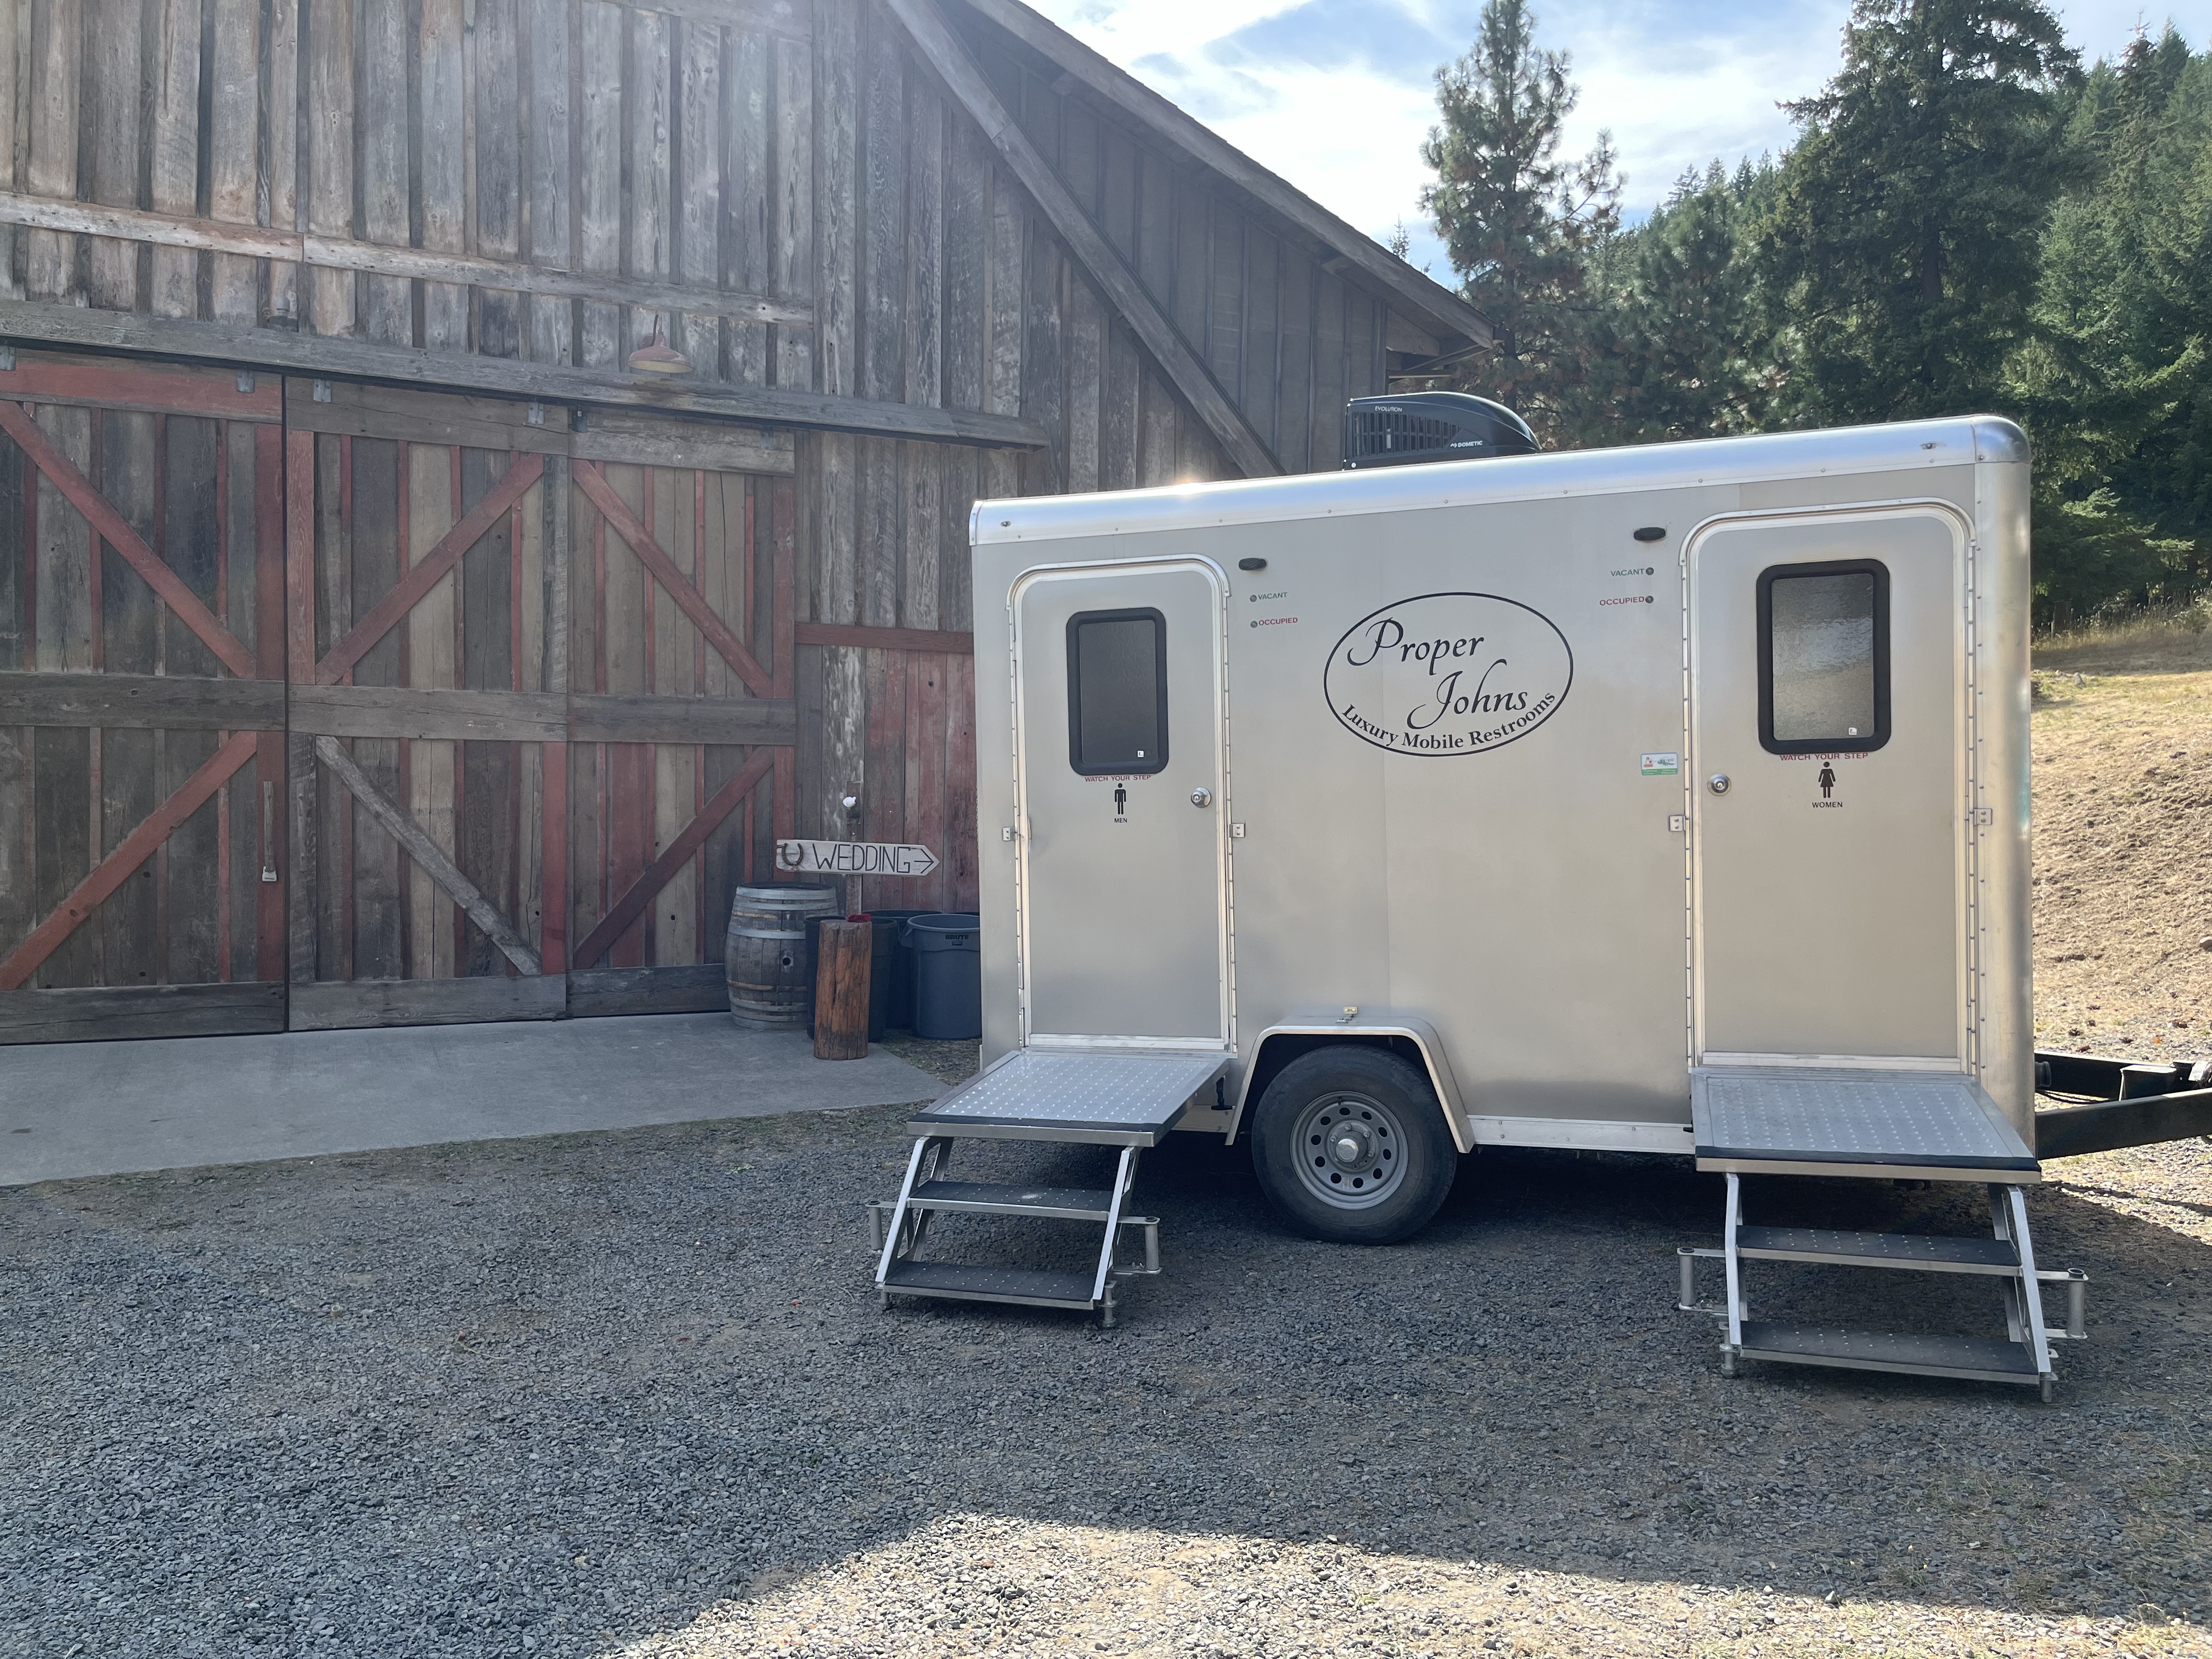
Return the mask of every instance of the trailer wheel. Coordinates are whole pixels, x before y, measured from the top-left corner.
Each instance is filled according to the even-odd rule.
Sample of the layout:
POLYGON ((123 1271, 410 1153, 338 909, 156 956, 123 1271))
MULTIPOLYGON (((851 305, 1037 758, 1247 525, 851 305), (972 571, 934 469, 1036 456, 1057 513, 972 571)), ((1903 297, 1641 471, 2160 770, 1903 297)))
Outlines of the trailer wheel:
POLYGON ((1442 1205, 1456 1172, 1457 1152, 1427 1077, 1402 1058, 1373 1048, 1343 1043, 1313 1051, 1290 1063, 1270 1083, 1255 1111, 1251 1138, 1255 1171, 1269 1201, 1287 1221, 1311 1237, 1346 1243, 1389 1243, 1407 1238, 1425 1225, 1442 1205))

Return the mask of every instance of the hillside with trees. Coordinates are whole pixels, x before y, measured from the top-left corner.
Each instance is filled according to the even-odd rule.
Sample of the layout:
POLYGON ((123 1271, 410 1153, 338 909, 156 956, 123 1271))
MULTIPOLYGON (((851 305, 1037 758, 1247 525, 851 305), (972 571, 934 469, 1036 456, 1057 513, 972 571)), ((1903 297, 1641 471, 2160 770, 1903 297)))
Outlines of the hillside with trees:
POLYGON ((1579 159, 1562 153, 1561 128, 1578 97, 1566 55, 1541 46, 1528 0, 1488 0, 1471 52, 1437 72, 1440 118, 1423 152, 1435 179, 1425 198, 1468 298, 1493 322, 1498 345, 1443 380, 1510 403, 1554 447, 1581 447, 1978 412, 2010 415, 2031 431, 2037 459, 2034 534, 2039 620, 2049 626, 2131 607, 2184 607, 2212 594, 2212 263, 2197 257, 2212 232, 2212 63, 2171 27, 2085 70, 2043 0, 1857 0, 1835 76, 1815 95, 1786 106, 1797 133, 1786 153, 1686 173, 1643 223, 1622 227, 1620 174, 1608 139, 1579 159))

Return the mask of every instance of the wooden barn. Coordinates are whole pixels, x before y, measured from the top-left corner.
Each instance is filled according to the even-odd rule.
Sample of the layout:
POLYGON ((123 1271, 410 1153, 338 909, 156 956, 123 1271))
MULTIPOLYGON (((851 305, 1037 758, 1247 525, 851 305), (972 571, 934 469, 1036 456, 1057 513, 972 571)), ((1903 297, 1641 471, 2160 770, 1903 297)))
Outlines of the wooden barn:
POLYGON ((870 904, 969 908, 976 897, 968 520, 975 499, 1334 467, 1342 404, 1406 368, 1487 342, 1468 307, 1013 0, 7 0, 0 40, 0 1042, 585 1015, 719 1006, 722 925, 735 884, 774 879, 774 842, 794 835, 922 842, 943 860, 927 879, 870 883, 870 904))

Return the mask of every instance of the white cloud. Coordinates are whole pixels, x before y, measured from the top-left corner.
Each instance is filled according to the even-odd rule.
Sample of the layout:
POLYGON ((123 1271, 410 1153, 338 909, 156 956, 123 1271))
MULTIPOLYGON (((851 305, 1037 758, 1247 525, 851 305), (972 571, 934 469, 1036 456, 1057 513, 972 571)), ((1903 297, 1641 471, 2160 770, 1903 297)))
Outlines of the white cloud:
POLYGON ((1155 55, 1175 55, 1218 41, 1257 22, 1297 9, 1304 0, 1044 0, 1035 8, 1111 59, 1124 65, 1155 55))
MULTIPOLYGON (((1401 219, 1415 233, 1414 261, 1449 275, 1419 212, 1420 143, 1436 116, 1430 70, 1472 40, 1480 0, 1388 0, 1363 7, 1361 31, 1326 48, 1284 46, 1311 0, 1031 0, 1039 9, 1346 220, 1380 238, 1401 219)), ((1571 52, 1583 96, 1566 133, 1571 151, 1586 151, 1603 127, 1611 129, 1628 178, 1627 204, 1638 212, 1656 204, 1685 168, 1784 147, 1792 130, 1778 103, 1812 94, 1834 72, 1850 0, 1538 0, 1541 40, 1571 52)), ((2073 0, 2057 7, 2075 43, 2090 58, 2120 51, 2139 16, 2160 21, 2136 0, 2073 0)))

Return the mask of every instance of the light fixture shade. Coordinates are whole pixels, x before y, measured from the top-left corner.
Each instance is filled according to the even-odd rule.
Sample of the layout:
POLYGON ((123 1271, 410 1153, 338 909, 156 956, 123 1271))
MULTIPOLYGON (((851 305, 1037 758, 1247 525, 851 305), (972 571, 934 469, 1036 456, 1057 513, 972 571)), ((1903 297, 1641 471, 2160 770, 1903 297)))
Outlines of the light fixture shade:
POLYGON ((653 340, 632 351, 626 362, 632 371, 667 375, 678 375, 690 373, 694 366, 689 358, 668 345, 663 325, 657 324, 653 340))

